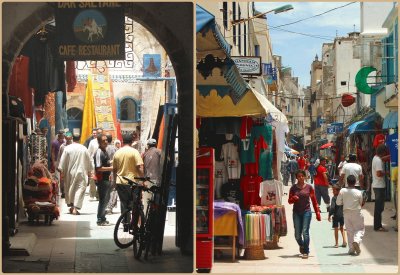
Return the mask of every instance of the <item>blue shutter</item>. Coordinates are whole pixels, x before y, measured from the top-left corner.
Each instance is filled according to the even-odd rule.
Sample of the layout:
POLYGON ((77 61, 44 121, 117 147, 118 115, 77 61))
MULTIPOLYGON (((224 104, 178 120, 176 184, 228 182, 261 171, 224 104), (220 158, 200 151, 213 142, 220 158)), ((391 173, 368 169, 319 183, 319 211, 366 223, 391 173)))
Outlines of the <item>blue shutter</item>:
POLYGON ((120 121, 120 100, 118 97, 116 103, 117 117, 117 121, 120 121))
POLYGON ((383 51, 382 56, 382 71, 381 69, 382 81, 383 82, 382 84, 386 85, 387 83, 387 71, 386 64, 387 58, 386 60, 387 54, 387 45, 386 47, 387 40, 388 39, 384 38, 381 40, 382 46, 383 44, 382 51, 383 51))
POLYGON ((136 117, 138 122, 142 121, 141 120, 141 107, 142 101, 138 101, 137 104, 137 112, 136 117))
POLYGON ((387 69, 388 79, 388 83, 393 83, 394 81, 394 45, 393 32, 388 36, 387 41, 388 45, 387 46, 387 58, 388 56, 387 63, 387 69))

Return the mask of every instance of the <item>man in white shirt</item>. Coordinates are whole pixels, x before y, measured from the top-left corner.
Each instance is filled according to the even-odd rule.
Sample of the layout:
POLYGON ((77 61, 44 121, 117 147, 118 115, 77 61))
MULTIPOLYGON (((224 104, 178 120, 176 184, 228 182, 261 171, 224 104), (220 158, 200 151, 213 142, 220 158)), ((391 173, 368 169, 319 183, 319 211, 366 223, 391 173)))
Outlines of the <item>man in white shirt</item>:
POLYGON ((361 212, 361 209, 363 205, 363 200, 362 191, 356 189, 355 187, 356 179, 354 175, 349 175, 346 180, 347 180, 348 187, 341 189, 337 198, 336 203, 338 205, 343 205, 343 209, 344 221, 348 237, 349 249, 349 255, 357 255, 361 254, 360 245, 365 232, 364 218, 361 212))
MULTIPOLYGON (((89 142, 88 151, 90 155, 90 157, 92 161, 92 166, 95 167, 94 162, 94 156, 96 152, 99 147, 99 144, 97 138, 94 138, 89 142)), ((89 194, 91 199, 93 199, 96 197, 97 201, 98 199, 98 193, 96 189, 95 180, 91 178, 90 180, 89 178, 89 194)), ((97 135, 95 136, 102 134, 103 130, 102 128, 98 128, 97 131, 97 135)), ((94 174, 95 171, 93 169, 92 173, 94 174)))
POLYGON ((386 148, 385 144, 379 144, 376 150, 376 153, 372 161, 372 187, 374 191, 375 197, 374 220, 374 230, 381 232, 388 232, 382 225, 382 213, 384 209, 385 197, 385 186, 386 188, 385 177, 384 165, 381 157, 385 156, 386 148))
POLYGON ((360 190, 365 188, 363 182, 364 176, 362 172, 362 166, 356 163, 357 158, 355 154, 350 154, 349 157, 349 162, 343 165, 343 166, 340 172, 340 182, 342 186, 347 187, 347 178, 350 174, 351 175, 355 176, 356 180, 355 188, 360 190))
POLYGON ((341 162, 339 163, 337 168, 338 168, 339 175, 341 174, 341 170, 343 167, 347 162, 344 155, 341 155, 341 162))

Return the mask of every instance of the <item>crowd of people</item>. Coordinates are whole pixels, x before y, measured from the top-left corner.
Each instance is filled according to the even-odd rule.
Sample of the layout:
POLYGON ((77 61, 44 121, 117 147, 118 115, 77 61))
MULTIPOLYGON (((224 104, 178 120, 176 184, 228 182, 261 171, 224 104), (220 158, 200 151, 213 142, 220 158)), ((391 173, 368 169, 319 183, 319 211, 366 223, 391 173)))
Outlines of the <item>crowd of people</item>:
MULTIPOLYGON (((353 255, 360 255, 361 251, 360 246, 365 233, 364 217, 361 211, 368 197, 367 193, 364 173, 361 165, 357 163, 357 156, 353 154, 348 154, 347 159, 343 156, 338 166, 338 176, 335 180, 330 177, 325 158, 321 157, 315 161, 310 162, 304 154, 300 153, 299 157, 293 156, 282 166, 284 185, 288 185, 290 179, 292 184, 289 192, 288 203, 293 205, 293 214, 294 234, 303 259, 308 259, 309 252, 310 235, 309 231, 312 218, 311 203, 317 220, 321 222, 321 200, 325 203, 329 222, 331 222, 334 230, 335 247, 339 247, 339 231, 342 238, 342 247, 349 247, 348 254, 353 255), (334 196, 330 197, 329 192, 330 187, 334 196)), ((375 195, 374 212, 374 222, 373 227, 376 232, 385 232, 389 231, 382 226, 382 213, 384 209, 386 189, 385 176, 390 176, 385 170, 383 159, 387 152, 385 144, 381 144, 376 147, 375 154, 371 164, 372 170, 372 178, 371 191, 375 195)), ((397 189, 397 172, 394 172, 391 179, 397 189)), ((395 209, 397 206, 397 194, 395 194, 395 209)), ((395 214, 392 218, 397 220, 397 209, 395 214)), ((394 230, 397 231, 397 225, 394 230)))
MULTIPOLYGON (((92 135, 84 143, 80 145, 80 136, 69 132, 59 131, 57 137, 51 144, 51 167, 58 175, 61 194, 69 208, 69 213, 73 215, 79 215, 84 203, 85 193, 88 185, 91 199, 98 199, 97 220, 97 226, 104 226, 109 224, 106 218, 106 214, 113 214, 112 209, 116 207, 118 198, 120 202, 121 213, 132 205, 133 198, 129 184, 123 177, 128 178, 136 182, 135 177, 146 177, 159 186, 161 173, 160 166, 161 150, 156 148, 156 139, 149 139, 144 153, 140 154, 137 148, 137 134, 134 138, 133 132, 125 132, 122 136, 122 141, 113 138, 111 134, 103 132, 101 128, 93 129, 92 135)), ((146 210, 148 197, 144 194, 143 201, 146 210)), ((141 183, 147 185, 151 183, 146 181, 141 183)))

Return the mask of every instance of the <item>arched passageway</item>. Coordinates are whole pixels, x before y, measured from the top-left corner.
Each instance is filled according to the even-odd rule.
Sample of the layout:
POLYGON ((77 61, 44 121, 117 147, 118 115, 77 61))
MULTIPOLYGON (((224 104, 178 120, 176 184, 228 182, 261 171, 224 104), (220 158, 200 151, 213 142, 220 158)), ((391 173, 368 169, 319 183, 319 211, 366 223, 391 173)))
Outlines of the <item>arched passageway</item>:
MULTIPOLYGON (((177 174, 177 231, 178 239, 177 244, 183 253, 191 253, 193 249, 193 155, 193 83, 193 3, 123 3, 125 10, 125 15, 131 18, 147 28, 165 49, 170 59, 175 72, 177 81, 179 118, 178 122, 179 134, 179 149, 180 159, 177 174)), ((51 19, 55 16, 52 4, 40 3, 16 3, 3 3, 3 15, 2 19, 3 33, 3 51, 2 68, 3 74, 2 87, 3 95, 8 92, 8 82, 14 61, 28 39, 51 19)))

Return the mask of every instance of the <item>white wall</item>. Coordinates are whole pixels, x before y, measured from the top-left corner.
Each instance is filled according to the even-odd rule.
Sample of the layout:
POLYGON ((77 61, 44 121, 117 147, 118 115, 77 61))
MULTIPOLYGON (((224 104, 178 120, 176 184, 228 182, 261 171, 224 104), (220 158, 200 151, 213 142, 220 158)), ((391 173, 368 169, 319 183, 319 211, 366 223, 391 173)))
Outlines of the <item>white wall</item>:
POLYGON ((385 19, 393 7, 393 2, 361 2, 361 31, 361 35, 380 34, 386 34, 387 30, 386 28, 382 28, 382 25, 385 19))

